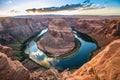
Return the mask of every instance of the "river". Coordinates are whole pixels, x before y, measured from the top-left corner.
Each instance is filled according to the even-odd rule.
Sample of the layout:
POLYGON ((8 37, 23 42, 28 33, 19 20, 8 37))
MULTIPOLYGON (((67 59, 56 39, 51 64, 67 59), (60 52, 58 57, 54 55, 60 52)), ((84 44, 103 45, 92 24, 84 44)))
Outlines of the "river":
MULTIPOLYGON (((80 34, 76 31, 73 31, 76 43, 76 47, 68 54, 70 55, 64 55, 60 57, 53 57, 49 56, 45 53, 42 50, 38 49, 36 41, 43 35, 45 34, 43 33, 46 33, 48 29, 47 28, 43 30, 38 34, 29 42, 30 43, 26 45, 25 53, 29 55, 29 58, 36 62, 37 63, 43 66, 48 68, 51 67, 55 67, 56 69, 63 70, 68 68, 71 69, 77 68, 81 66, 88 61, 93 50, 97 49, 97 44, 94 42, 87 41, 82 38, 79 36, 77 35, 80 34)), ((86 35, 88 36, 87 33, 86 35)))

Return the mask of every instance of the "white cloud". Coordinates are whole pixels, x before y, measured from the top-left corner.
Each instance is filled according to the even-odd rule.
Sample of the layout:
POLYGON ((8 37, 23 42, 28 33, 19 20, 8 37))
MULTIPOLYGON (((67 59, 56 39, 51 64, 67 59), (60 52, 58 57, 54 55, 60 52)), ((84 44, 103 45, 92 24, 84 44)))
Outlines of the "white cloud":
POLYGON ((6 3, 8 4, 12 4, 13 3, 12 0, 10 0, 6 3))

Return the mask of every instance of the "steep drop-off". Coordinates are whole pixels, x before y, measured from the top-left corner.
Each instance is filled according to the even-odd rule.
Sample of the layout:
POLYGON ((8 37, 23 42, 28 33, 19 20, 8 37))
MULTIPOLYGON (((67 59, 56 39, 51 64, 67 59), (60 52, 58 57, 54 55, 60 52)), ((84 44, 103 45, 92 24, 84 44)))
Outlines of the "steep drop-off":
MULTIPOLYGON (((103 49, 106 45, 108 45, 103 51, 99 52, 97 56, 96 56, 91 60, 87 63, 77 70, 72 74, 71 75, 69 71, 64 71, 62 74, 63 77, 61 78, 64 80, 97 80, 119 80, 120 78, 119 76, 120 72, 119 62, 120 60, 120 40, 113 41, 113 40, 118 39, 120 39, 120 19, 106 18, 108 19, 102 18, 93 18, 95 19, 89 18, 90 19, 79 18, 79 21, 78 18, 63 18, 69 23, 71 27, 74 27, 81 32, 86 33, 94 38, 103 49), (111 43, 109 42, 114 41, 111 43)), ((31 79, 32 80, 51 79, 55 80, 59 77, 61 76, 55 74, 58 73, 52 69, 47 70, 45 69, 41 70, 41 68, 40 67, 38 71, 31 66, 35 64, 27 63, 26 62, 23 64, 28 66, 30 71, 31 67, 32 69, 33 72, 29 72, 26 68, 25 69, 19 61, 13 61, 7 57, 8 56, 11 57, 12 55, 11 50, 10 52, 8 51, 12 49, 11 48, 7 48, 5 47, 6 50, 5 51, 3 45, 2 47, 0 46, 0 55, 0 79, 5 80, 29 80, 30 77, 31 79), (48 75, 49 78, 45 77, 48 75), (4 54, 7 54, 7 56, 6 55, 4 54), (26 64, 31 64, 29 65, 26 64), (10 76, 12 75, 13 77, 10 76), (31 74, 31 78, 30 76, 31 74)), ((36 18, 32 19, 33 18, 1 18, 0 21, 0 44, 8 44, 11 42, 18 41, 22 40, 19 38, 27 37, 27 39, 29 35, 33 35, 34 33, 38 32, 44 28, 47 27, 51 18, 39 18, 41 19, 36 18)))
POLYGON ((120 80, 120 61, 119 63, 120 59, 120 39, 118 40, 116 40, 112 42, 108 45, 105 48, 105 49, 100 52, 91 60, 85 64, 80 68, 77 70, 72 74, 70 74, 70 73, 66 71, 62 73, 63 77, 62 80, 120 80))
POLYGON ((3 80, 29 80, 30 76, 29 71, 18 61, 13 61, 9 58, 3 53, 0 52, 0 79, 3 80))

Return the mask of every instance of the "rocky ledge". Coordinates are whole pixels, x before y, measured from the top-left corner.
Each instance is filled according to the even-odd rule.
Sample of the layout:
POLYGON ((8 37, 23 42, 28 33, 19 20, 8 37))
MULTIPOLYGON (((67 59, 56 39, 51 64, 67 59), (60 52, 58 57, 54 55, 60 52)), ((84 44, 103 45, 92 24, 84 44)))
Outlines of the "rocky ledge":
POLYGON ((53 19, 50 23, 48 27, 48 32, 43 35, 38 41, 37 44, 39 49, 40 49, 51 54, 51 55, 58 56, 62 55, 63 54, 67 53, 73 49, 75 45, 74 38, 74 36, 71 28, 64 19, 53 19))
POLYGON ((61 75, 53 68, 45 70, 47 69, 40 70, 42 69, 40 68, 31 72, 23 66, 20 62, 16 60, 17 61, 12 61, 11 59, 6 56, 6 54, 0 52, 0 79, 3 80, 59 80, 57 79, 66 80, 120 80, 120 56, 120 39, 119 39, 112 42, 108 45, 105 48, 105 49, 98 53, 93 59, 88 62, 71 74, 70 71, 66 71, 66 69, 61 75))
POLYGON ((30 76, 29 71, 18 61, 13 61, 9 58, 3 53, 0 52, 0 80, 29 80, 30 76))
MULTIPOLYGON (((60 75, 57 70, 53 68, 47 69, 43 68, 39 66, 33 62, 29 60, 30 61, 26 61, 22 62, 23 64, 23 65, 17 60, 13 60, 15 61, 11 60, 10 56, 8 59, 8 56, 6 54, 7 52, 3 53, 3 51, 7 49, 5 48, 6 49, 2 48, 4 49, 0 50, 0 80, 56 80, 61 77, 60 76, 60 75)), ((6 47, 8 48, 10 47, 4 46, 1 45, 1 47, 6 47)), ((12 50, 8 50, 7 50, 8 52, 12 50)))
POLYGON ((80 68, 77 70, 72 74, 71 75, 69 71, 64 71, 62 74, 63 77, 62 80, 120 80, 120 39, 118 40, 116 40, 112 42, 108 45, 105 48, 105 49, 100 52, 91 60, 85 64, 80 68))
MULTIPOLYGON (((70 25, 76 26, 77 29, 92 36, 92 37, 94 37, 102 48, 104 48, 107 44, 108 46, 103 51, 101 51, 91 60, 88 63, 85 64, 80 68, 71 74, 69 71, 65 71, 62 73, 62 78, 63 80, 120 80, 120 40, 113 41, 113 40, 120 39, 120 19, 113 19, 113 18, 110 18, 110 19, 100 19, 100 20, 92 19, 91 18, 88 20, 88 19, 81 18, 80 20, 79 18, 67 18, 65 19, 68 23, 70 23, 70 25), (111 41, 113 41, 111 44, 108 45, 108 43, 110 43, 111 41), (77 22, 77 20, 79 21, 77 22), (73 23, 75 24, 73 25, 73 23)), ((11 48, 9 51, 8 48, 6 46, 0 46, 0 52, 2 52, 2 53, 0 53, 0 80, 29 80, 30 77, 30 80, 57 80, 58 78, 55 78, 59 76, 56 76, 56 74, 55 71, 53 69, 46 70, 45 68, 44 70, 41 70, 41 68, 39 70, 36 71, 36 66, 30 62, 27 63, 25 62, 25 64, 24 65, 27 65, 29 70, 29 71, 19 61, 12 61, 10 58, 6 57, 9 56, 9 57, 12 56, 11 48), (31 69, 33 72, 29 72, 31 69), (5 49, 7 49, 6 51, 5 49), (13 76, 11 77, 11 75, 13 76), (29 75, 31 76, 29 77, 29 75)), ((40 30, 43 29, 45 27, 44 25, 40 25, 40 23, 46 24, 46 26, 48 26, 48 24, 51 19, 42 19, 40 18, 41 20, 38 20, 38 19, 22 19, 22 18, 3 18, 3 19, 0 19, 0 42, 1 44, 5 44, 9 43, 11 40, 13 42, 15 41, 14 38, 16 38, 17 41, 17 38, 19 38, 21 36, 27 36, 27 34, 32 34, 35 33, 40 30)))
POLYGON ((76 24, 77 31, 78 29, 79 31, 90 35, 97 41, 99 46, 104 47, 110 43, 112 41, 116 39, 119 39, 120 37, 120 19, 111 19, 113 18, 109 19, 105 18, 107 19, 101 19, 97 18, 99 19, 87 19, 89 20, 82 19, 84 20, 80 19, 78 20, 76 24))

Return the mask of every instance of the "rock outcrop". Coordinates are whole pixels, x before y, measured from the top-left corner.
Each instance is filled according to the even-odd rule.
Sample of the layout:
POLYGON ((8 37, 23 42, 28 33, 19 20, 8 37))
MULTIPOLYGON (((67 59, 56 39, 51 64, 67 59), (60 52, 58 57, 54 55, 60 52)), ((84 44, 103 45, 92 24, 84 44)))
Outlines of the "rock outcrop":
POLYGON ((46 27, 48 23, 49 19, 50 18, 41 18, 37 19, 39 18, 34 19, 30 18, 0 18, 0 43, 3 44, 8 44, 15 41, 19 41, 20 39, 29 35, 32 35, 46 27), (18 36, 19 34, 19 38, 18 36))
POLYGON ((91 60, 85 64, 80 68, 77 70, 72 74, 71 74, 68 72, 63 73, 63 77, 62 80, 120 80, 120 39, 118 40, 116 40, 112 42, 108 45, 107 44, 106 48, 99 53, 91 60), (66 76, 67 75, 69 76, 66 76))
MULTIPOLYGON (((120 80, 120 69, 119 65, 120 57, 119 59, 120 47, 120 40, 118 40, 113 42, 109 45, 101 52, 95 57, 90 61, 77 70, 72 74, 68 71, 63 72, 63 80, 105 80, 120 80)), ((56 75, 56 71, 52 69, 47 70, 45 69, 41 69, 40 67, 40 70, 36 71, 36 67, 38 70, 39 66, 30 61, 25 62, 25 64, 24 64, 30 71, 34 71, 30 73, 29 72, 25 67, 21 66, 23 65, 18 61, 11 61, 10 57, 12 56, 11 48, 5 46, 1 46, 0 44, 0 80, 29 80, 30 77, 31 79, 32 80, 42 80, 49 79, 56 80, 59 75, 56 75)), ((91 18, 79 18, 74 16, 73 18, 67 18, 69 17, 64 18, 72 27, 76 27, 79 31, 81 31, 90 35, 97 40, 99 44, 101 47, 105 46, 110 42, 113 40, 120 38, 120 21, 119 19, 111 18, 108 19, 107 17, 103 18, 98 17, 93 19, 93 15, 91 18), (76 23, 77 19, 79 21, 76 23)), ((46 27, 51 20, 51 18, 47 18, 41 17, 43 18, 36 16, 38 17, 30 18, 0 18, 0 43, 2 44, 6 44, 10 42, 13 42, 21 37, 23 38, 24 37, 35 33, 41 30, 46 27)), ((57 28, 56 30, 51 28, 49 28, 50 32, 47 32, 53 35, 51 36, 54 37, 58 40, 62 38, 56 36, 56 34, 57 28), (55 34, 55 35, 52 34, 56 33, 55 34)), ((55 24, 50 24, 53 25, 55 24)))
POLYGON ((57 56, 67 53, 74 48, 75 44, 74 39, 74 37, 71 27, 68 26, 67 22, 63 19, 53 19, 50 23, 48 27, 48 32, 46 33, 38 40, 37 45, 38 43, 38 48, 55 56, 57 56))
MULTIPOLYGON (((70 26, 75 27, 81 32, 83 32, 89 34, 93 37, 98 41, 100 46, 104 46, 106 45, 113 40, 118 39, 113 37, 117 35, 119 35, 119 31, 118 27, 113 27, 112 26, 116 25, 117 24, 119 25, 118 19, 120 21, 119 17, 109 17, 111 16, 106 17, 98 16, 100 17, 96 16, 71 16, 67 17, 63 16, 64 17, 60 16, 67 21, 70 26), (112 27, 111 28, 108 27, 110 26, 112 27), (109 39, 106 38, 110 37, 109 38, 109 39)), ((13 42, 20 39, 29 35, 32 35, 47 27, 49 24, 49 22, 53 19, 51 18, 56 18, 56 16, 51 16, 53 17, 49 16, 23 16, 22 18, 16 17, 18 18, 0 18, 0 43, 3 44, 10 44, 8 43, 13 42), (18 36, 19 34, 19 38, 18 36)))
POLYGON ((105 35, 110 37, 111 36, 120 36, 120 20, 110 20, 112 21, 108 21, 110 22, 106 24, 99 32, 99 33, 103 32, 101 33, 107 34, 105 35))
POLYGON ((76 26, 77 30, 79 30, 81 32, 86 33, 90 35, 97 41, 99 46, 104 47, 110 43, 112 41, 116 39, 119 39, 120 37, 120 19, 107 19, 109 18, 103 19, 98 18, 96 19, 79 19, 77 22, 76 26))
MULTIPOLYGON (((57 80, 58 78, 60 78, 60 75, 59 72, 56 69, 53 68, 48 69, 44 68, 30 60, 29 59, 26 59, 25 61, 22 62, 23 63, 23 65, 19 61, 15 60, 15 61, 13 61, 10 58, 8 58, 8 56, 6 55, 7 54, 9 53, 9 47, 6 46, 2 46, 1 44, 0 49, 4 49, 4 50, 0 50, 0 80, 57 80), (2 53, 2 52, 5 52, 5 53, 2 53), (3 47, 5 47, 5 49, 3 47), (6 48, 8 48, 7 50, 6 48), (23 66, 23 65, 25 65, 23 66), (26 66, 24 67, 24 66, 26 66), (25 67, 27 67, 25 68, 25 67), (48 76, 46 77, 46 76, 48 76), (6 50, 6 51, 5 50, 6 50), (8 53, 7 52, 8 52, 8 53)), ((11 57, 10 55, 9 57, 11 57)), ((11 49, 10 52, 11 52, 11 49)))
POLYGON ((5 55, 5 54, 0 52, 0 80, 29 80, 30 76, 29 71, 18 61, 10 61, 12 60, 5 55))
POLYGON ((5 46, 0 45, 0 52, 4 53, 5 54, 9 57, 11 57, 13 55, 12 50, 12 48, 5 46))
POLYGON ((76 28, 81 31, 85 33, 92 34, 90 33, 95 33, 97 29, 99 30, 101 28, 110 21, 108 20, 110 19, 102 19, 96 18, 98 19, 79 19, 76 24, 76 28))
POLYGON ((60 76, 59 72, 55 69, 53 68, 49 68, 51 69, 43 70, 45 69, 41 70, 37 70, 32 73, 31 74, 31 79, 29 80, 59 80, 61 76, 60 76))

